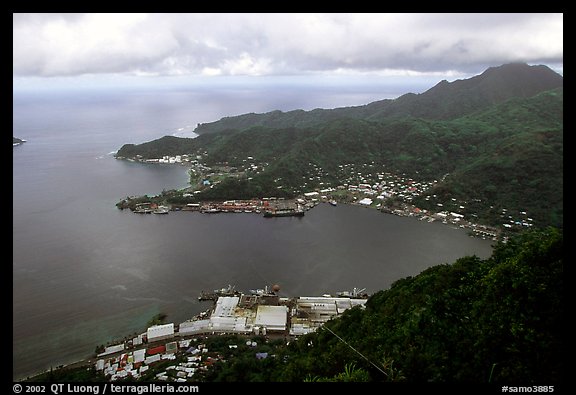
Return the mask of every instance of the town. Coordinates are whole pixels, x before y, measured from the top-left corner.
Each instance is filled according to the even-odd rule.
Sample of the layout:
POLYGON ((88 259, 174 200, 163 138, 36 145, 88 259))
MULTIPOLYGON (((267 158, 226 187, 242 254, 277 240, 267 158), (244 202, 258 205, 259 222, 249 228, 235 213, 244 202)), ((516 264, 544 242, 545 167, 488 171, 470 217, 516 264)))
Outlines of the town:
MULTIPOLYGON (((127 197, 116 205, 120 208, 130 208, 136 213, 166 214, 170 211, 198 211, 204 213, 246 213, 263 214, 269 217, 299 215, 321 203, 337 204, 342 203, 372 208, 382 212, 402 216, 415 217, 423 221, 432 222, 437 221, 471 231, 470 235, 487 239, 507 241, 506 232, 525 227, 532 227, 532 220, 524 210, 514 214, 503 207, 498 214, 502 221, 501 227, 489 226, 476 223, 476 215, 467 208, 468 202, 453 198, 447 203, 440 203, 437 194, 425 194, 438 184, 439 180, 419 181, 404 174, 395 174, 372 162, 360 164, 347 163, 339 165, 336 177, 340 181, 339 185, 334 185, 326 171, 316 164, 308 163, 308 175, 303 177, 300 187, 289 190, 297 197, 290 199, 268 197, 246 200, 209 201, 198 203, 166 204, 156 198, 165 199, 169 196, 161 195, 143 202, 139 196, 127 197), (413 200, 421 196, 425 196, 424 200, 437 209, 422 209, 413 204, 413 200)), ((138 156, 129 160, 150 163, 189 165, 190 187, 171 192, 185 199, 191 199, 204 190, 213 188, 228 177, 251 179, 265 170, 270 165, 266 162, 260 162, 248 154, 245 158, 231 158, 237 167, 225 162, 211 167, 201 162, 208 156, 207 152, 200 152, 195 155, 185 155, 165 156, 155 159, 144 159, 138 156)), ((273 180, 279 190, 285 189, 280 176, 273 180)))
POLYGON ((273 341, 286 343, 308 333, 315 332, 330 320, 341 315, 347 310, 353 308, 363 308, 369 296, 363 290, 355 288, 351 291, 341 291, 334 296, 326 294, 320 297, 305 297, 287 298, 278 296, 279 285, 267 286, 263 289, 252 290, 248 293, 237 292, 230 284, 227 288, 202 293, 198 299, 215 301, 213 307, 180 324, 169 323, 149 326, 145 332, 106 347, 97 354, 94 365, 96 372, 103 374, 108 380, 139 379, 166 381, 185 382, 189 380, 196 381, 214 364, 224 359, 221 353, 210 349, 207 344, 213 336, 236 335, 243 339, 243 344, 227 344, 229 352, 245 349, 254 350, 254 358, 263 359, 274 356, 266 352, 258 352, 258 341, 263 342, 273 341))

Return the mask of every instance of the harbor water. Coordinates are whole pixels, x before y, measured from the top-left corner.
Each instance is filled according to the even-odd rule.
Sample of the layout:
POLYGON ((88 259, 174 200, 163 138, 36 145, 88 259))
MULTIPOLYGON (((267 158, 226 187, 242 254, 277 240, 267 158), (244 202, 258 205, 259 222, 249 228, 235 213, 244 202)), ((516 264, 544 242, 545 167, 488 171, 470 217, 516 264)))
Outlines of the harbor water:
MULTIPOLYGON (((168 322, 180 323, 208 307, 210 302, 198 302, 199 292, 234 285, 242 291, 279 283, 281 296, 320 295, 360 287, 371 293, 388 288, 394 281, 437 264, 450 263, 464 255, 490 256, 492 242, 470 237, 464 230, 437 223, 399 217, 356 206, 321 204, 302 217, 268 218, 252 213, 211 215, 188 212, 172 212, 167 215, 138 215, 116 209, 115 203, 128 195, 157 194, 163 190, 187 185, 187 168, 177 165, 154 165, 115 160, 112 153, 126 143, 139 143, 167 135, 191 136, 196 123, 215 120, 224 115, 312 106, 313 95, 307 95, 308 103, 298 103, 295 95, 285 98, 286 102, 265 102, 271 92, 252 92, 246 101, 247 93, 182 91, 70 94, 46 96, 27 93, 13 96, 13 135, 28 141, 13 148, 13 379, 19 379, 51 367, 73 362, 92 353, 97 345, 145 330, 146 322, 160 311, 168 315, 168 322)), ((368 96, 355 98, 359 104, 375 99, 368 96)), ((353 103, 333 102, 334 107, 353 103)))

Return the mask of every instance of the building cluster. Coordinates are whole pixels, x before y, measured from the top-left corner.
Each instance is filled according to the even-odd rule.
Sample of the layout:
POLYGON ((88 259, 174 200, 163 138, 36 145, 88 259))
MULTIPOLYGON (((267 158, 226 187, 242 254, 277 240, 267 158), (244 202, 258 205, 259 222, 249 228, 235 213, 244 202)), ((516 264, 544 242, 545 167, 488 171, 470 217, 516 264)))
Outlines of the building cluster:
POLYGON ((203 158, 200 156, 183 154, 181 155, 176 155, 172 156, 168 155, 165 155, 160 158, 145 158, 141 155, 137 155, 133 158, 128 158, 128 160, 149 163, 157 163, 176 164, 189 163, 197 160, 203 158))
POLYGON ((387 198, 395 196, 405 201, 409 202, 415 197, 420 195, 435 185, 438 181, 417 181, 409 177, 392 173, 382 170, 378 170, 374 162, 359 165, 351 164, 339 165, 339 170, 338 179, 342 180, 342 184, 338 188, 347 190, 351 192, 357 192, 368 196, 372 196, 379 200, 383 200, 387 198))
POLYGON ((513 226, 524 227, 533 227, 533 219, 529 217, 526 211, 520 211, 515 217, 509 213, 507 209, 502 209, 500 217, 507 222, 503 223, 503 227, 508 228, 512 228, 513 226))
MULTIPOLYGON (((206 371, 214 361, 213 357, 208 358, 204 355, 209 351, 204 344, 191 345, 192 341, 198 339, 187 339, 178 341, 173 340, 166 343, 133 350, 124 350, 124 344, 113 346, 111 350, 116 356, 109 356, 108 347, 106 352, 98 355, 98 359, 95 365, 96 370, 103 373, 110 381, 114 381, 128 378, 139 379, 156 363, 162 361, 175 361, 166 367, 164 371, 155 375, 155 379, 163 381, 171 380, 179 382, 184 382, 191 378, 200 371, 206 371), (181 362, 175 362, 177 353, 183 354, 185 358, 180 358, 181 362), (175 370, 175 374, 167 375, 169 370, 175 370)), ((173 324, 161 325, 153 329, 157 332, 168 332, 165 327, 171 325, 173 330, 173 324)), ((170 337, 175 337, 173 332, 170 337)), ((154 340, 158 342, 159 338, 154 340)))
POLYGON ((342 314, 345 311, 356 306, 364 306, 367 300, 362 298, 336 297, 301 297, 296 300, 296 305, 291 312, 291 318, 290 335, 297 336, 306 334, 315 331, 331 319, 342 314))
POLYGON ((204 344, 191 345, 192 341, 196 342, 195 336, 222 334, 257 335, 288 338, 307 334, 315 331, 331 319, 339 316, 347 310, 356 306, 365 306, 366 298, 322 296, 314 297, 282 298, 272 292, 261 293, 218 297, 212 310, 201 314, 178 325, 171 323, 151 326, 145 332, 120 344, 109 346, 102 353, 98 354, 95 368, 112 381, 129 377, 137 380, 153 365, 162 361, 175 361, 162 372, 155 375, 157 380, 187 381, 200 371, 207 369, 217 358, 205 355, 208 351, 204 344), (186 357, 177 360, 177 355, 186 357))
MULTIPOLYGON (((334 203, 338 200, 376 208, 394 214, 404 216, 418 216, 431 222, 437 220, 464 228, 469 228, 477 236, 496 239, 503 229, 518 227, 531 227, 534 223, 524 211, 520 216, 512 216, 503 209, 501 215, 503 222, 500 229, 478 226, 474 222, 478 217, 467 208, 467 202, 453 198, 446 201, 435 194, 426 194, 439 180, 416 180, 403 174, 395 174, 390 172, 383 166, 372 161, 364 163, 348 163, 338 165, 335 174, 331 174, 315 163, 309 162, 306 167, 307 171, 302 177, 302 184, 291 189, 300 196, 293 202, 308 210, 321 201, 334 203), (422 210, 412 205, 413 199, 421 196, 433 206, 437 205, 437 210, 422 210), (331 184, 336 178, 341 184, 337 186, 331 184), (394 199, 392 206, 388 205, 390 197, 394 199)), ((135 160, 159 163, 185 163, 191 165, 190 174, 200 179, 203 188, 211 188, 227 177, 244 175, 248 178, 265 170, 269 163, 259 163, 253 156, 232 159, 238 166, 232 166, 226 163, 210 168, 199 162, 208 155, 205 151, 197 154, 168 156, 156 159, 143 159, 136 156, 135 160)), ((209 204, 202 207, 195 204, 180 209, 197 210, 210 213, 217 212, 248 212, 259 213, 266 210, 262 202, 229 202, 209 204)), ((278 176, 274 181, 279 189, 286 189, 283 178, 278 176)), ((201 190, 185 193, 184 197, 193 196, 201 190)), ((157 212, 166 214, 166 209, 157 212)))
POLYGON ((297 336, 315 331, 323 324, 329 320, 340 315, 346 310, 355 306, 363 306, 367 299, 359 299, 347 297, 316 297, 280 298, 276 295, 269 294, 261 295, 248 295, 242 294, 238 296, 218 297, 213 313, 208 317, 187 321, 180 324, 179 329, 181 335, 189 334, 194 335, 204 333, 229 333, 265 335, 275 334, 297 336))

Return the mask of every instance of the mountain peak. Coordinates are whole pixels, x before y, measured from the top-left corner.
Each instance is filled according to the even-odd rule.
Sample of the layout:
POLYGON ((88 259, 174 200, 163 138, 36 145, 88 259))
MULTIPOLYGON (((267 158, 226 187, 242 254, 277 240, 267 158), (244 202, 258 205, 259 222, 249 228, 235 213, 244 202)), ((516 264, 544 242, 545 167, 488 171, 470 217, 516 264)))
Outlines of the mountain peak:
POLYGON ((487 106, 500 103, 514 97, 525 98, 533 96, 543 91, 554 89, 563 86, 563 77, 544 65, 531 66, 525 63, 511 63, 489 68, 481 74, 468 79, 458 80, 451 82, 442 81, 427 91, 421 94, 410 103, 403 103, 406 107, 401 113, 413 116, 431 119, 447 119, 461 116, 471 112, 479 110, 487 106))
POLYGON ((484 79, 497 77, 499 78, 522 79, 527 79, 532 83, 537 80, 545 80, 551 83, 562 83, 563 77, 546 66, 544 65, 535 65, 531 66, 525 63, 510 63, 499 66, 489 68, 477 77, 484 79))

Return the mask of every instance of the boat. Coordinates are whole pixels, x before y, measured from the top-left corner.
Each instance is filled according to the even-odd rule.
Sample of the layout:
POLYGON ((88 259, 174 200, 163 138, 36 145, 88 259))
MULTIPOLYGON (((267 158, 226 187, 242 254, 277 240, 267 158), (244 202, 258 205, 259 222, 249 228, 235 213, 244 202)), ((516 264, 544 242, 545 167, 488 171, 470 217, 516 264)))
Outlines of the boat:
POLYGON ((151 206, 151 203, 138 203, 140 204, 136 204, 135 208, 133 211, 134 213, 143 214, 149 214, 153 212, 153 210, 151 206))
POLYGON ((330 200, 329 203, 333 206, 337 206, 337 204, 336 200, 330 200))
POLYGON ((209 209, 204 209, 200 211, 203 213, 210 213, 208 214, 220 213, 221 211, 220 209, 216 208, 207 208, 209 209))
POLYGON ((134 213, 143 214, 149 214, 153 212, 153 210, 151 209, 143 208, 139 208, 141 209, 136 209, 133 211, 134 213))
POLYGON ((368 297, 368 294, 365 293, 366 288, 359 289, 359 288, 354 287, 352 291, 343 291, 337 292, 337 296, 340 297, 346 297, 359 299, 363 299, 368 297))
POLYGON ((235 286, 236 285, 231 285, 229 284, 226 288, 222 288, 218 290, 214 290, 214 293, 219 295, 222 296, 232 295, 236 293, 235 286))
POLYGON ((216 300, 222 296, 236 296, 240 295, 240 292, 235 290, 235 286, 229 284, 228 287, 215 290, 211 292, 202 291, 198 299, 200 301, 212 300, 216 300))
POLYGON ((304 216, 304 211, 302 210, 290 209, 282 209, 280 210, 271 210, 265 211, 263 216, 266 218, 277 217, 284 217, 295 216, 300 217, 304 216))
POLYGON ((258 296, 275 295, 275 293, 267 287, 266 285, 264 289, 251 289, 250 292, 253 295, 258 296))
POLYGON ((165 206, 159 206, 157 209, 153 210, 153 213, 156 214, 168 214, 169 212, 169 208, 165 206))

